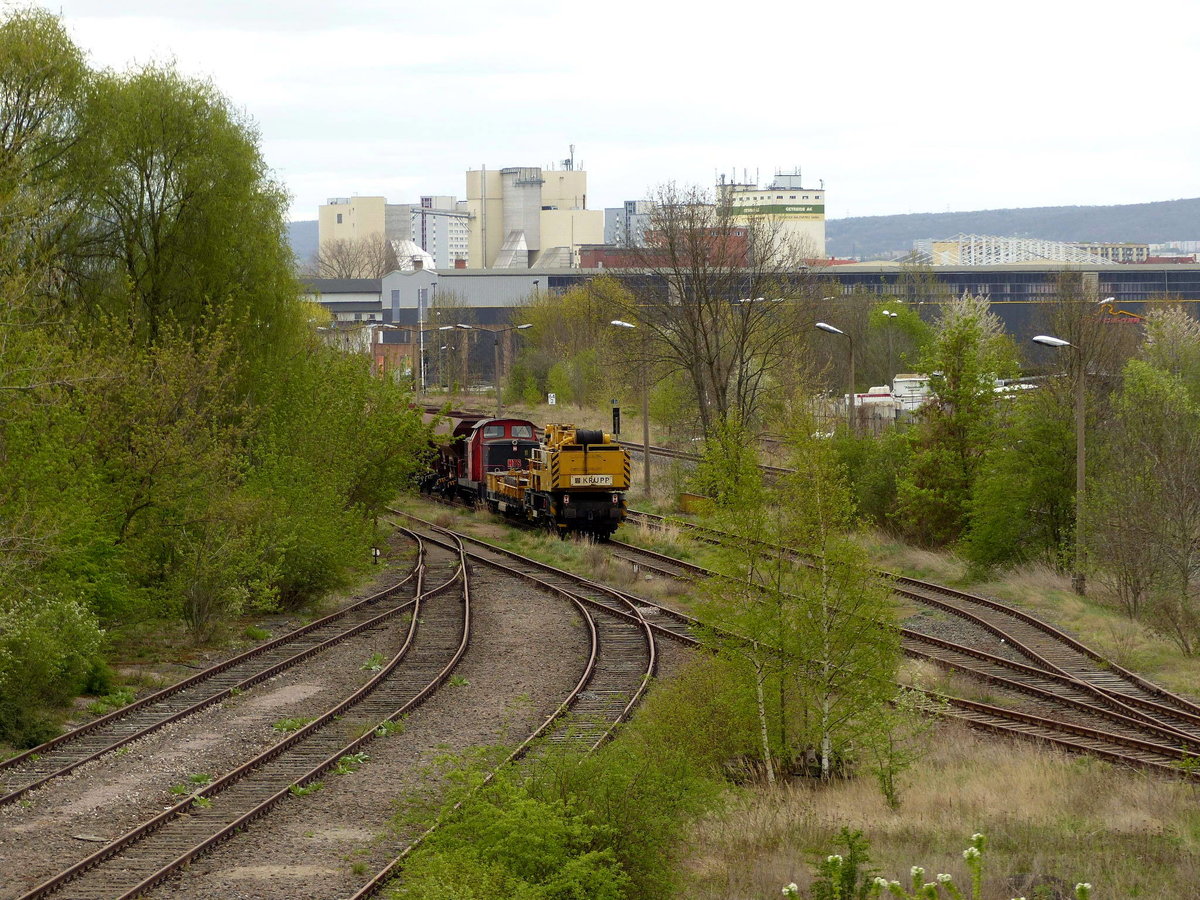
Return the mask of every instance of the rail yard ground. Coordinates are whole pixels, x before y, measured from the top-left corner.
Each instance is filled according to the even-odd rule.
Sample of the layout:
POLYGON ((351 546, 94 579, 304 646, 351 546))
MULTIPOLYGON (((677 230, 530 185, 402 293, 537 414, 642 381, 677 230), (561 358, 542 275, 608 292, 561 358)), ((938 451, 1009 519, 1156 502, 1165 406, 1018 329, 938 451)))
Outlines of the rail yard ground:
MULTIPOLYGON (((752 782, 732 788, 692 830, 679 853, 687 885, 677 896, 721 900, 778 896, 780 886, 794 880, 803 890, 810 882, 813 861, 837 850, 836 837, 842 826, 861 830, 871 844, 871 861, 885 876, 906 880, 912 864, 965 879, 961 850, 975 831, 987 834, 985 898, 1058 897, 1077 881, 1091 881, 1098 897, 1186 897, 1200 881, 1200 791, 1198 787, 1016 741, 985 737, 953 723, 940 723, 920 740, 920 758, 905 777, 899 811, 889 810, 872 779, 864 776, 823 785, 799 778, 773 790, 752 782)), ((1174 652, 1169 644, 1108 609, 1099 597, 1082 600, 1071 594, 1065 579, 1035 568, 970 589, 1014 602, 1065 628, 1118 661, 1185 695, 1196 682, 1197 663, 1174 652)), ((494 516, 435 506, 413 498, 404 504, 448 527, 476 535, 669 606, 689 607, 689 589, 679 582, 632 570, 601 545, 559 540, 539 531, 512 529, 494 516)), ((223 655, 225 646, 192 646, 183 640, 141 646, 136 635, 126 635, 125 672, 133 688, 170 678, 223 655)), ((914 550, 880 535, 863 537, 880 568, 963 587, 967 569, 951 555, 914 550)), ((698 563, 711 564, 711 550, 678 535, 625 525, 617 537, 698 563)), ((243 621, 225 640, 241 644, 256 627, 278 633, 300 616, 243 621)), ((953 675, 960 696, 1001 702, 990 688, 953 675)), ((906 676, 932 686, 952 680, 928 666, 908 664, 906 676)), ((210 879, 226 879, 217 855, 199 865, 210 879)), ((663 505, 672 479, 665 465, 656 485, 663 505)), ((277 885, 287 867, 285 853, 272 877, 277 885)), ((364 584, 380 573, 368 566, 364 584)), ((496 729, 506 712, 498 705, 496 729)))
MULTIPOLYGON (((680 897, 722 900, 776 896, 781 886, 794 881, 803 889, 811 880, 812 862, 835 851, 840 828, 861 829, 871 844, 872 863, 887 877, 907 881, 910 866, 921 865, 930 873, 949 872, 962 882, 966 875, 961 854, 971 833, 987 834, 985 897, 1065 897, 1077 881, 1091 881, 1100 897, 1180 897, 1193 895, 1200 880, 1200 791, 1197 787, 1019 741, 986 737, 954 723, 940 723, 921 740, 920 758, 906 777, 900 810, 890 811, 871 778, 860 777, 823 786, 800 778, 777 790, 751 784, 730 791, 726 805, 698 823, 683 853, 689 886, 680 897)), ((1009 601, 1061 626, 1117 661, 1184 695, 1194 696, 1200 664, 1181 655, 1164 639, 1132 623, 1104 604, 1100 585, 1087 600, 1072 595, 1068 579, 1038 568, 1025 568, 997 581, 971 585, 971 590, 1009 601)), ((510 531, 489 516, 444 509, 435 514, 449 527, 484 534, 531 555, 604 581, 614 579, 658 602, 687 606, 687 594, 663 579, 638 578, 593 546, 562 542, 536 532, 510 531)), ((875 534, 863 537, 879 568, 963 587, 967 568, 952 555, 916 550, 875 534)), ((709 550, 680 538, 626 526, 616 537, 704 564, 709 550)), ((942 676, 909 664, 907 674, 930 681, 942 676)), ((995 699, 995 691, 979 684, 978 697, 995 699)))

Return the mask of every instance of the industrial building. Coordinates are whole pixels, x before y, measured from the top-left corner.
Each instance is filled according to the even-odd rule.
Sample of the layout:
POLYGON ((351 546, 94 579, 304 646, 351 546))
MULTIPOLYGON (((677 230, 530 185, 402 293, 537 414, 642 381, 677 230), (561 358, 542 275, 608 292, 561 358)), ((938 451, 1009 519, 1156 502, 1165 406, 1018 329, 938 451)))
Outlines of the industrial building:
POLYGON ((489 269, 570 268, 578 265, 579 246, 586 244, 600 244, 604 235, 604 211, 587 209, 587 176, 585 171, 574 168, 573 160, 563 160, 563 168, 546 170, 539 167, 513 167, 491 170, 483 168, 466 172, 466 211, 472 216, 468 258, 472 267, 489 269))
POLYGON ((318 243, 322 245, 333 240, 355 241, 382 237, 393 243, 399 257, 405 258, 400 246, 410 241, 431 256, 436 267, 445 268, 468 264, 468 240, 470 228, 470 215, 455 197, 443 195, 423 195, 417 204, 390 204, 381 196, 358 196, 347 198, 332 198, 318 209, 318 243))
POLYGON ((783 236, 792 242, 797 252, 810 259, 820 259, 826 256, 825 225, 825 188, 803 188, 800 170, 786 171, 777 172, 769 185, 760 188, 757 183, 728 181, 722 176, 717 186, 717 195, 720 202, 728 205, 734 220, 744 223, 755 217, 769 217, 778 222, 783 236))
POLYGON ((630 200, 624 202, 622 207, 604 208, 605 221, 604 244, 620 248, 645 247, 646 231, 650 224, 654 208, 653 200, 630 200))

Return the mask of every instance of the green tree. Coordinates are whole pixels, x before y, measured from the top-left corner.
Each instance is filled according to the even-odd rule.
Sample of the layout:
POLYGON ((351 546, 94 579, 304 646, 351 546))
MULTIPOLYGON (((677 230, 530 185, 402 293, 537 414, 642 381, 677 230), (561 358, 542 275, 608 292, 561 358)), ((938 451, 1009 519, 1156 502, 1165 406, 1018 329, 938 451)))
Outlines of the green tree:
POLYGON ((961 549, 973 564, 982 568, 1037 559, 1058 567, 1069 565, 1074 523, 1074 441, 1073 420, 1057 393, 1071 393, 1069 384, 1047 384, 1001 401, 995 440, 983 457, 971 494, 968 530, 961 549))
POLYGON ((914 453, 898 484, 900 522, 906 534, 923 545, 945 544, 961 537, 967 525, 970 499, 984 454, 993 444, 997 424, 995 380, 1015 372, 1015 349, 998 318, 989 311, 987 297, 967 295, 946 304, 930 341, 921 352, 921 370, 930 373, 931 398, 922 409, 914 436, 914 453))
MULTIPOLYGON (((86 180, 71 166, 71 154, 80 137, 78 119, 89 76, 81 51, 71 41, 58 19, 42 9, 15 10, 0 25, 0 204, 5 214, 0 221, 0 237, 24 264, 52 269, 67 242, 67 234, 77 228, 79 195, 86 180)), ((39 293, 53 282, 52 278, 32 284, 39 293)))
POLYGON ((829 443, 810 437, 812 425, 798 426, 792 438, 791 474, 781 477, 757 505, 743 504, 725 525, 741 537, 733 559, 735 583, 714 585, 703 607, 704 620, 720 630, 711 639, 721 651, 745 660, 759 718, 762 747, 769 778, 773 777, 772 751, 791 761, 810 755, 824 778, 832 776, 857 736, 895 691, 892 679, 899 654, 889 587, 869 566, 863 551, 848 536, 854 522, 849 490, 829 443), (804 558, 779 549, 803 548, 804 558))
MULTIPOLYGON (((1125 365, 1121 390, 1115 401, 1113 418, 1097 460, 1090 516, 1097 546, 1096 563, 1129 614, 1146 616, 1155 627, 1170 637, 1185 654, 1200 650, 1200 458, 1200 385, 1140 358, 1125 365)), ((1180 348, 1163 354, 1156 339, 1145 354, 1154 360, 1185 359, 1197 352, 1200 340, 1189 351, 1184 345, 1200 331, 1178 317, 1150 322, 1151 337, 1161 334, 1163 342, 1180 348)))
POLYGON ((72 272, 77 316, 103 310, 124 323, 131 336, 152 341, 171 323, 192 328, 224 315, 216 310, 236 309, 246 351, 252 353, 270 335, 269 326, 286 315, 284 305, 294 305, 298 293, 292 273, 293 262, 283 234, 286 194, 270 179, 256 144, 256 130, 211 84, 184 78, 172 68, 150 65, 131 74, 105 73, 94 77, 79 127, 87 139, 80 142, 77 165, 90 171, 94 180, 86 203, 91 231, 72 272))

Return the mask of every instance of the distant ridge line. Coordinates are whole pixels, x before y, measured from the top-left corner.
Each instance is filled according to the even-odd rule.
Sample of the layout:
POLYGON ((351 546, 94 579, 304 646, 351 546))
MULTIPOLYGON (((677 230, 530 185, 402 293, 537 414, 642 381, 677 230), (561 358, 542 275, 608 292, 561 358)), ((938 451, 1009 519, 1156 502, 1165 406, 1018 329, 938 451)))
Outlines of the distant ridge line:
POLYGON ((1134 204, 1099 206, 1066 206, 1002 209, 939 213, 916 213, 831 219, 826 222, 828 254, 840 257, 858 256, 866 259, 900 255, 910 250, 914 240, 948 237, 960 232, 1064 241, 1163 243, 1172 241, 1200 240, 1200 198, 1134 204))

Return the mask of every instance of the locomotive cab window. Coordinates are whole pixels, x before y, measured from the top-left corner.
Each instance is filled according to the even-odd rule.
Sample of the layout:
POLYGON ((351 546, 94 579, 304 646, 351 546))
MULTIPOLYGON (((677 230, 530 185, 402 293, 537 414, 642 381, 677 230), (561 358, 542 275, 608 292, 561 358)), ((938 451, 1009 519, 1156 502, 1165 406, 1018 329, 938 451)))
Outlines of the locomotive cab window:
POLYGON ((511 428, 511 436, 514 438, 533 438, 533 427, 529 425, 513 425, 511 428))
POLYGON ((504 425, 485 425, 483 429, 483 438, 490 438, 503 437, 505 432, 504 425))

